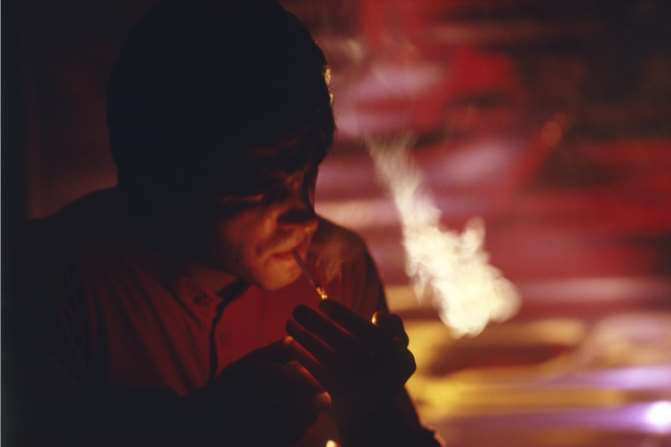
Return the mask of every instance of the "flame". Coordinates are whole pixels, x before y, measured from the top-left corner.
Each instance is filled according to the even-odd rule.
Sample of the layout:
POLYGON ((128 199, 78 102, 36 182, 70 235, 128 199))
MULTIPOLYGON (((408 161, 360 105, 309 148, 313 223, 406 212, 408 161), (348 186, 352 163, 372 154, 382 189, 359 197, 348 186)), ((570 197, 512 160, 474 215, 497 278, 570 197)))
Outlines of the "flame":
POLYGON ((441 214, 429 192, 424 188, 422 175, 406 150, 412 143, 411 136, 405 135, 392 140, 382 141, 367 139, 370 154, 374 161, 379 177, 390 193, 400 216, 403 234, 403 243, 406 254, 406 271, 412 282, 415 293, 420 301, 430 297, 442 320, 456 336, 480 334, 489 321, 503 321, 514 315, 519 307, 520 300, 516 287, 488 262, 488 254, 484 248, 485 225, 481 218, 470 219, 462 234, 442 227, 440 220, 441 214))

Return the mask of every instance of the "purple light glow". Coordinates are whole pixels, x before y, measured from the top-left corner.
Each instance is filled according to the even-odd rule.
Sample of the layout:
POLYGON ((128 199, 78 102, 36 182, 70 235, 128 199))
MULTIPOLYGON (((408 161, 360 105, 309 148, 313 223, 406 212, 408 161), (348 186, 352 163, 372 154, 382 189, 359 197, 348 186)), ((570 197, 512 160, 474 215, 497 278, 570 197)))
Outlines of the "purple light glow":
POLYGON ((660 401, 649 405, 644 415, 645 422, 655 431, 659 433, 671 433, 671 402, 667 401, 660 401))

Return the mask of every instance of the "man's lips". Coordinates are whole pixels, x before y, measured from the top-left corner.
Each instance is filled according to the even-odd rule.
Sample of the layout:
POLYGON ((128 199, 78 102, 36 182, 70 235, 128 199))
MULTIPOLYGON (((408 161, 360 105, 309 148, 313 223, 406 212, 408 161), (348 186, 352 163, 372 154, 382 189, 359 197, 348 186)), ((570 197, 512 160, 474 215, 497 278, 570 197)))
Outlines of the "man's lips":
POLYGON ((272 260, 273 259, 280 260, 288 260, 293 259, 292 251, 288 251, 286 252, 276 253, 271 255, 272 260))
POLYGON ((285 260, 286 259, 293 259, 293 252, 296 251, 303 252, 307 247, 309 242, 309 238, 305 238, 297 244, 288 249, 276 252, 270 255, 272 258, 285 260))

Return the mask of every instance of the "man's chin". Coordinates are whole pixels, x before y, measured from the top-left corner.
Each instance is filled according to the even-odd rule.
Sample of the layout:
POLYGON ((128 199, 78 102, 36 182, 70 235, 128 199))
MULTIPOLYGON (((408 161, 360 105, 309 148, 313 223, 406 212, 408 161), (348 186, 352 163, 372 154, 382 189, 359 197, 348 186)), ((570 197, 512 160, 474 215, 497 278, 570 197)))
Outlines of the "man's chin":
POLYGON ((301 276, 301 271, 295 263, 295 261, 290 262, 280 262, 276 263, 271 261, 265 267, 262 271, 255 272, 254 278, 253 282, 261 288, 270 291, 279 289, 288 286, 297 280, 301 276))

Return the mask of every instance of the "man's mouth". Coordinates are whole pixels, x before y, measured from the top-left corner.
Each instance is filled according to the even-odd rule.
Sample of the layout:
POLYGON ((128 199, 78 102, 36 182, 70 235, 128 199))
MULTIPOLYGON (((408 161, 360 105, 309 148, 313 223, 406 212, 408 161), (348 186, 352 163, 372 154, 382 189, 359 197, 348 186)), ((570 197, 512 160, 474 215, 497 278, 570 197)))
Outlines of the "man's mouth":
POLYGON ((299 243, 294 245, 288 249, 277 252, 270 255, 272 259, 281 260, 294 260, 293 253, 296 252, 303 254, 306 252, 308 247, 310 238, 303 238, 299 243))

